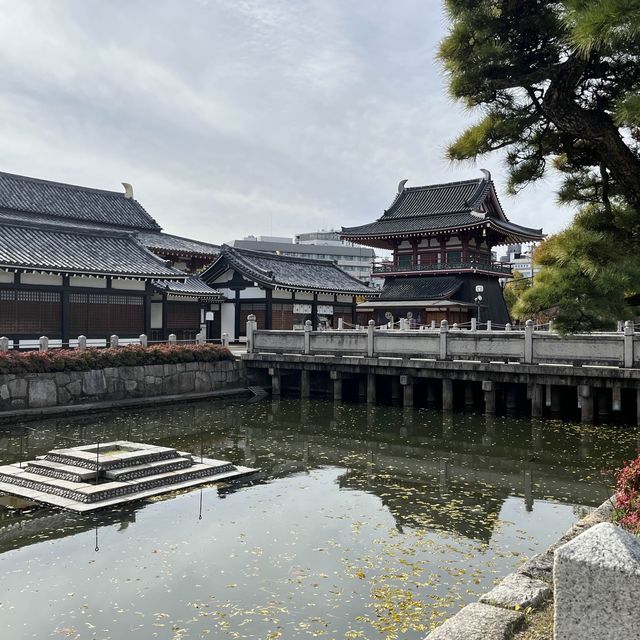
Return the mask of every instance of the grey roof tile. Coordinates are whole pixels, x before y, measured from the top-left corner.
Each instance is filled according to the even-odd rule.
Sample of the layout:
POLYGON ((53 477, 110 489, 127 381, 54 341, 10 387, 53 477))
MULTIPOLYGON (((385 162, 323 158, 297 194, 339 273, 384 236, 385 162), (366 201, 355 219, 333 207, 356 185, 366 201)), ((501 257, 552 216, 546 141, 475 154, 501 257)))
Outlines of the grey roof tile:
POLYGON ((322 292, 340 292, 356 294, 376 294, 377 290, 370 288, 338 267, 334 262, 314 259, 275 255, 270 253, 236 248, 222 244, 220 257, 200 275, 205 281, 209 281, 230 266, 249 279, 272 288, 279 287, 322 292))
POLYGON ((409 300, 414 299, 418 300, 429 299, 439 300, 442 299, 450 299, 459 290, 463 283, 462 278, 455 276, 424 276, 422 277, 405 277, 391 278, 387 279, 380 295, 380 300, 409 300))
POLYGON ((149 249, 162 251, 166 251, 184 255, 193 255, 207 257, 216 257, 220 252, 220 246, 160 232, 152 232, 140 231, 137 235, 140 242, 149 249))
POLYGON ((151 229, 160 230, 160 226, 135 199, 126 198, 123 193, 89 188, 0 172, 0 208, 43 215, 55 218, 97 223, 106 225, 142 229, 151 229))
POLYGON ((341 236, 348 239, 356 239, 372 236, 414 234, 464 228, 480 227, 489 225, 504 233, 508 242, 523 239, 535 240, 543 237, 542 230, 524 227, 508 221, 499 202, 493 182, 486 178, 449 183, 407 188, 398 193, 389 207, 379 219, 371 223, 354 227, 343 227, 341 236))
POLYGON ((207 298, 222 298, 223 296, 221 292, 208 286, 199 276, 190 276, 183 282, 167 280, 154 282, 155 288, 161 291, 178 295, 182 295, 190 297, 207 298))
POLYGON ((150 278, 186 278, 185 274, 170 267, 138 242, 132 234, 121 232, 74 230, 66 226, 45 225, 29 226, 0 220, 0 267, 23 268, 73 274, 93 274, 150 278))

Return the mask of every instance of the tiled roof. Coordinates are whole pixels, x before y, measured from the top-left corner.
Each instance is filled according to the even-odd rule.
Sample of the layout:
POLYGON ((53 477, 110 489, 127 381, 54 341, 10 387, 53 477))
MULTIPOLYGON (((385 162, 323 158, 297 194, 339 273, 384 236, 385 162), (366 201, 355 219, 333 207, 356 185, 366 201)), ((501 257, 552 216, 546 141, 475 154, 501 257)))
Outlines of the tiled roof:
POLYGON ((380 295, 380 300, 388 300, 433 299, 435 300, 452 298, 462 285, 462 278, 454 276, 424 276, 420 277, 403 277, 387 279, 380 295))
POLYGON ((319 292, 340 292, 356 294, 375 294, 377 290, 370 288, 338 267, 335 263, 329 261, 276 255, 264 252, 235 248, 222 244, 220 257, 200 275, 207 283, 230 266, 247 278, 272 288, 276 287, 319 292))
POLYGON ((484 226, 493 228, 504 235, 506 241, 537 240, 543 237, 542 230, 525 227, 509 222, 504 214, 488 172, 480 179, 400 189, 393 202, 380 218, 374 222, 360 226, 343 228, 341 235, 347 239, 358 240, 370 237, 398 236, 450 230, 465 229, 484 226))
POLYGON ((43 215, 57 219, 74 220, 127 228, 160 230, 160 226, 135 199, 125 197, 124 193, 89 188, 0 172, 0 208, 43 215))
POLYGON ((131 233, 121 232, 75 230, 65 226, 45 225, 29 226, 0 220, 0 267, 22 268, 72 274, 87 274, 150 278, 185 279, 185 274, 170 267, 138 242, 131 233))
POLYGON ((145 246, 153 250, 165 251, 183 255, 191 255, 207 257, 214 257, 218 255, 220 251, 219 245, 211 244, 160 232, 145 232, 137 233, 138 240, 145 246))
POLYGON ((190 276, 184 282, 172 281, 160 281, 154 282, 155 288, 161 291, 177 295, 181 295, 189 297, 208 298, 222 298, 223 296, 221 292, 210 287, 198 276, 190 276))

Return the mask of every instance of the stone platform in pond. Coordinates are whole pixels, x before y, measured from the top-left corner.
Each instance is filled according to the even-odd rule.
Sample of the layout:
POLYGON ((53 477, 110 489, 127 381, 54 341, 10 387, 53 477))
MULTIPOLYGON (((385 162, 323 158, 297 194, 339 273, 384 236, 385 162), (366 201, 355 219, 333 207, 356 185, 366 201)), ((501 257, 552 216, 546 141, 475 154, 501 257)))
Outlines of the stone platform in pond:
POLYGON ((172 448, 125 441, 103 443, 55 450, 24 463, 0 466, 0 492, 79 512, 85 512, 136 500, 205 483, 230 480, 253 474, 258 470, 234 465, 229 462, 195 456, 172 448))

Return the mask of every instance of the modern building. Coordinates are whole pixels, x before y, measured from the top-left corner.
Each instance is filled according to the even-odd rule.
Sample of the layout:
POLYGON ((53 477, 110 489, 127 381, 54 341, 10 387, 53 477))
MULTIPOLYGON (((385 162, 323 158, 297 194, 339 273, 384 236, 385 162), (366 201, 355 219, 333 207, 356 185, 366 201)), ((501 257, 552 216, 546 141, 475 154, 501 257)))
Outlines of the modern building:
POLYGON ((388 314, 406 318, 409 311, 414 324, 421 325, 446 319, 451 323, 465 323, 478 314, 482 321, 489 320, 501 325, 510 321, 499 280, 512 276, 509 263, 495 262, 492 252, 493 246, 538 241, 543 237, 542 231, 521 226, 509 221, 502 208, 489 172, 483 169, 483 178, 450 183, 406 188, 403 180, 392 203, 376 221, 356 227, 343 228, 341 237, 347 241, 393 251, 393 262, 373 267, 374 276, 385 277, 385 283, 379 298, 360 304, 358 308, 358 322, 363 325, 368 318, 374 318, 377 324, 385 323, 388 314))
POLYGON ((333 261, 342 269, 350 275, 366 283, 371 282, 371 272, 375 257, 375 253, 373 249, 360 246, 353 246, 340 239, 340 232, 334 231, 322 231, 295 235, 295 239, 288 238, 249 237, 229 243, 232 247, 268 252, 286 256, 333 261))
POLYGON ((506 250, 506 255, 500 257, 500 261, 510 264, 512 271, 521 273, 524 278, 532 278, 540 271, 540 267, 533 262, 533 247, 528 250, 523 250, 522 245, 517 244, 515 245, 509 245, 506 250))
POLYGON ((357 299, 369 295, 377 295, 375 291, 341 269, 333 262, 302 257, 297 257, 222 245, 220 254, 214 263, 200 274, 207 285, 221 292, 226 299, 221 306, 221 330, 228 335, 230 340, 237 341, 246 337, 246 324, 248 316, 253 313, 256 317, 258 329, 277 329, 282 330, 303 329, 306 320, 311 320, 314 329, 337 328, 340 317, 348 323, 355 324, 357 299))
POLYGON ((160 226, 134 198, 131 186, 125 183, 125 193, 94 189, 0 172, 0 336, 7 336, 15 345, 32 346, 34 340, 44 335, 52 339, 52 344, 73 345, 80 334, 95 344, 104 344, 112 333, 124 338, 134 338, 145 332, 151 339, 165 339, 172 332, 182 339, 193 338, 200 330, 207 311, 218 311, 222 296, 192 273, 210 262, 218 255, 218 246, 163 233, 160 226))

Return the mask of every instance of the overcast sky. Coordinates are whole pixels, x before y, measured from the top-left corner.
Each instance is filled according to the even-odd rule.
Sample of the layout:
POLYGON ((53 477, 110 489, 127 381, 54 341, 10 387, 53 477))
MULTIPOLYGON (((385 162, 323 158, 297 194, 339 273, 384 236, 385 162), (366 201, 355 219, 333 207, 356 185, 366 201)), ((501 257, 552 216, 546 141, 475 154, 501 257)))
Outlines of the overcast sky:
POLYGON ((292 235, 299 232, 361 224, 375 220, 392 200, 399 179, 408 178, 408 186, 478 177, 480 166, 491 170, 508 216, 517 223, 554 232, 570 221, 571 210, 556 206, 551 184, 531 187, 514 199, 504 193, 504 171, 500 156, 485 158, 477 164, 451 165, 444 158, 444 147, 472 118, 449 100, 435 53, 447 25, 439 0, 0 0, 0 170, 117 191, 122 181, 132 182, 136 197, 168 232, 217 243, 249 235, 292 235))

